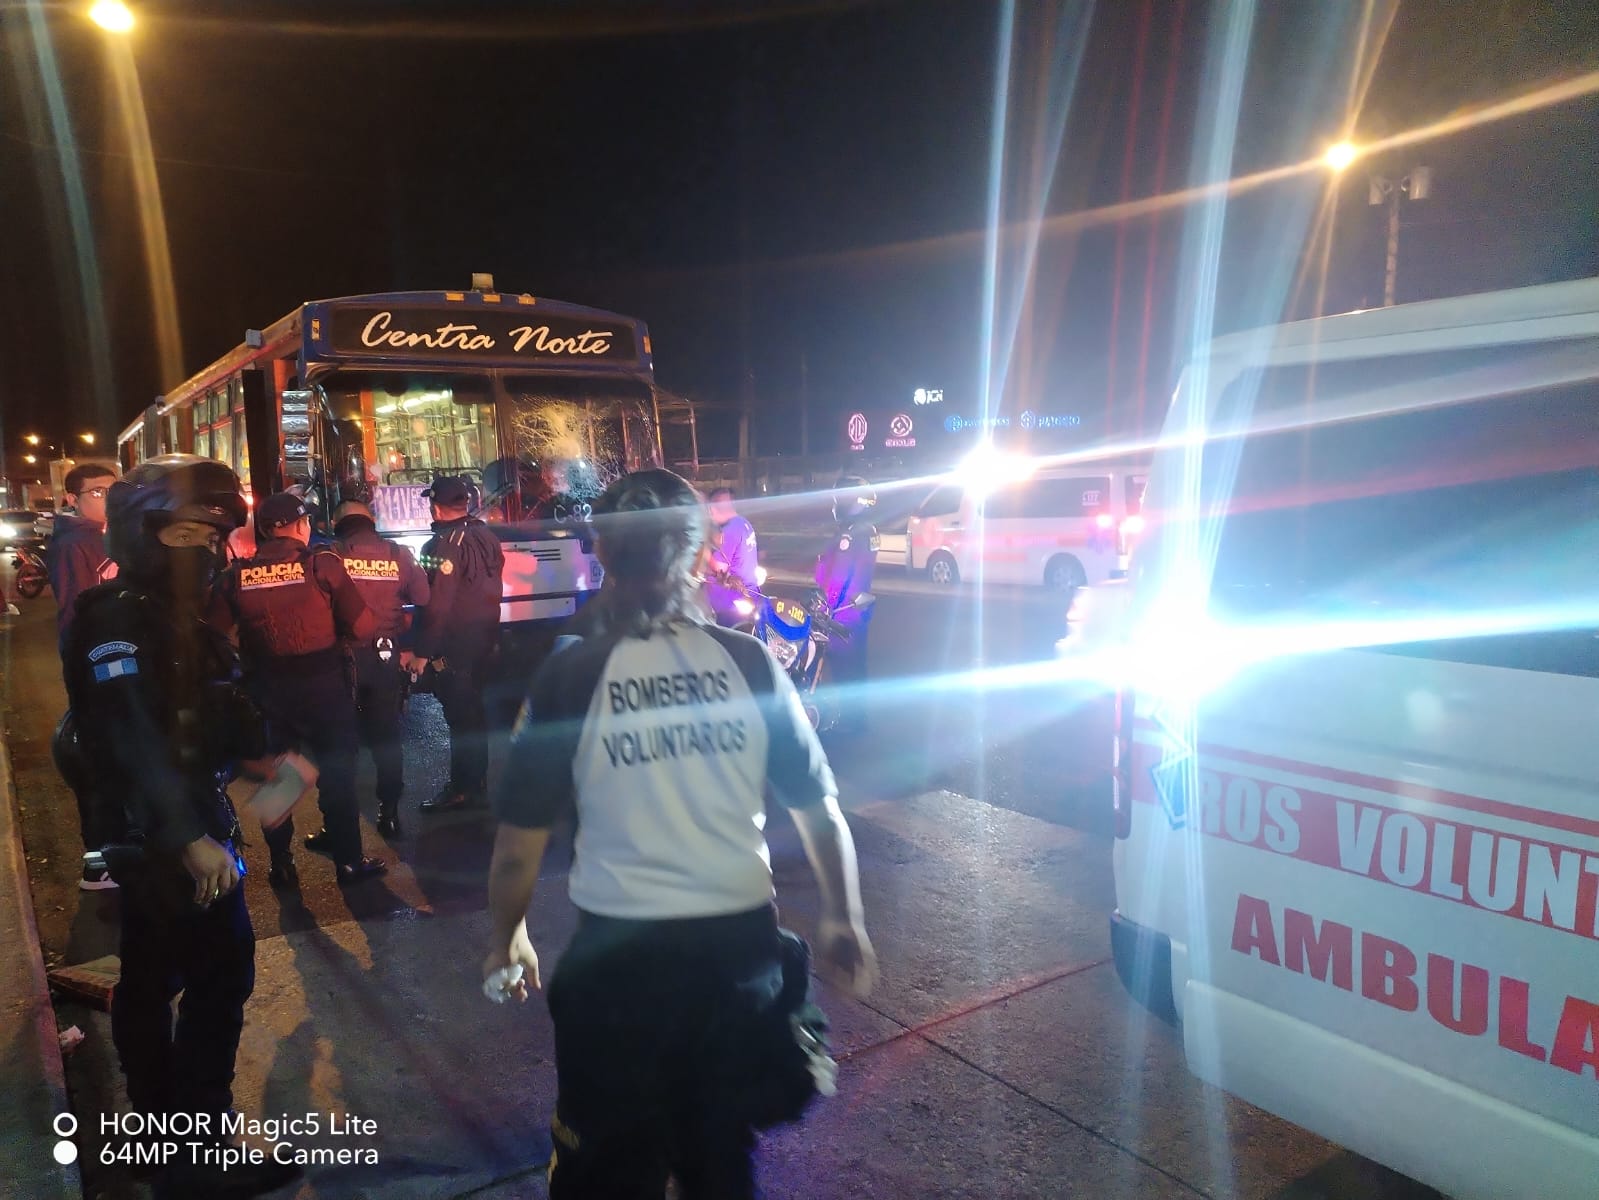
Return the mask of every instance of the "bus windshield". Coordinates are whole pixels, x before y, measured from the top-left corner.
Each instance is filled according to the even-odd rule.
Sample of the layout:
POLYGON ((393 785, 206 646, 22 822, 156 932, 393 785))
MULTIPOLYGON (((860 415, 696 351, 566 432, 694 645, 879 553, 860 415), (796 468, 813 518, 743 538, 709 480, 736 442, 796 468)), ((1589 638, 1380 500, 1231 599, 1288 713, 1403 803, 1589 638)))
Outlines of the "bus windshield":
POLYGON ((484 467, 500 456, 489 380, 483 377, 422 374, 401 375, 342 372, 322 384, 325 407, 346 443, 362 447, 368 482, 376 485, 425 484, 440 474, 468 474, 479 478, 484 467))
POLYGON ((613 479, 650 462, 654 444, 652 392, 640 381, 556 376, 509 376, 503 382, 511 407, 510 418, 524 510, 530 515, 551 520, 584 515, 585 509, 613 479))

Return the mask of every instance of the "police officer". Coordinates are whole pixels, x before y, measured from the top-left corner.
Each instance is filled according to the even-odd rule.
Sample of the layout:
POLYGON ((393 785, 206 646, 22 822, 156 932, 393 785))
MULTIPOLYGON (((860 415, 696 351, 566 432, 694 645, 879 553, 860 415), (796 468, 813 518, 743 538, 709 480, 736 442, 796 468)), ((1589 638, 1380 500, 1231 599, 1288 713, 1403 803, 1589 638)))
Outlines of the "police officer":
MULTIPOLYGON (((212 609, 214 625, 237 636, 245 662, 249 687, 268 716, 278 742, 303 746, 319 767, 319 800, 326 827, 307 840, 308 848, 332 854, 341 886, 385 873, 384 861, 363 856, 355 787, 358 721, 341 642, 373 640, 377 624, 332 548, 310 549, 311 513, 300 496, 282 492, 265 500, 256 511, 256 555, 233 562, 217 581, 212 609)), ((292 855, 293 817, 264 834, 271 853, 270 883, 277 888, 297 885, 299 875, 292 855)))
POLYGON ((756 533, 749 520, 737 512, 734 491, 729 487, 717 487, 709 493, 708 511, 713 525, 710 554, 711 573, 706 584, 706 598, 718 623, 732 628, 747 620, 747 610, 740 612, 738 601, 750 591, 758 590, 760 584, 756 533), (737 583, 732 587, 720 581, 724 576, 737 583))
POLYGON ((434 534, 422 551, 421 562, 429 577, 430 599, 421 612, 415 639, 413 673, 418 675, 432 663, 436 674, 435 690, 450 731, 450 778, 442 792, 419 806, 426 813, 456 809, 481 801, 486 794, 487 764, 486 718, 483 693, 488 671, 498 640, 504 558, 499 541, 483 521, 470 516, 474 488, 465 477, 443 476, 422 494, 430 499, 434 534))
POLYGON ((335 511, 335 544, 350 577, 377 622, 374 639, 351 644, 355 676, 355 696, 362 739, 372 754, 376 771, 376 788, 379 805, 378 832, 390 840, 402 836, 397 806, 403 791, 403 752, 400 734, 403 666, 412 656, 399 648, 407 629, 406 605, 425 606, 430 594, 427 578, 408 548, 392 543, 378 534, 372 513, 364 503, 346 501, 335 511))
POLYGON ((872 608, 847 607, 858 597, 870 591, 880 539, 870 518, 877 501, 876 492, 864 478, 848 474, 839 479, 831 501, 835 532, 815 565, 815 583, 829 611, 846 632, 848 637, 832 639, 827 648, 826 670, 845 691, 841 699, 847 713, 840 732, 863 733, 865 708, 859 688, 867 678, 867 647, 872 608))
POLYGON ((809 1040, 821 1014, 806 1004, 807 956, 803 943, 778 929, 769 854, 762 832, 766 786, 790 807, 821 886, 823 902, 817 942, 825 963, 865 995, 876 965, 864 928, 852 840, 837 804, 834 778, 787 675, 757 639, 704 622, 693 573, 705 529, 696 491, 667 470, 645 470, 614 482, 596 504, 597 552, 607 572, 600 595, 587 606, 586 636, 549 657, 531 683, 495 797, 499 825, 488 885, 493 935, 483 974, 490 999, 525 998, 541 981, 525 920, 553 823, 576 815, 578 831, 569 887, 580 920, 549 987, 559 1078, 548 1189, 550 1198, 662 1196, 670 1172, 685 1196, 752 1197, 753 1130, 797 1117, 814 1093, 813 1069, 828 1069, 825 1047, 809 1040))
MULTIPOLYGON (((220 463, 190 455, 167 455, 141 463, 108 490, 108 549, 119 570, 117 580, 84 591, 64 649, 66 685, 86 769, 103 783, 97 794, 118 799, 108 818, 121 828, 105 854, 122 889, 120 948, 121 975, 112 997, 112 1030, 132 1107, 141 1113, 210 1116, 213 1135, 233 1103, 231 1087, 245 1004, 253 989, 255 940, 240 881, 237 820, 224 787, 235 764, 264 755, 266 740, 259 713, 229 682, 237 665, 230 646, 202 622, 205 592, 220 559, 219 543, 246 518, 238 478, 220 463), (182 991, 175 1028, 170 1003, 182 991)), ((184 1150, 157 1181, 174 1196, 254 1194, 284 1185, 301 1172, 271 1160, 212 1166, 184 1150)))

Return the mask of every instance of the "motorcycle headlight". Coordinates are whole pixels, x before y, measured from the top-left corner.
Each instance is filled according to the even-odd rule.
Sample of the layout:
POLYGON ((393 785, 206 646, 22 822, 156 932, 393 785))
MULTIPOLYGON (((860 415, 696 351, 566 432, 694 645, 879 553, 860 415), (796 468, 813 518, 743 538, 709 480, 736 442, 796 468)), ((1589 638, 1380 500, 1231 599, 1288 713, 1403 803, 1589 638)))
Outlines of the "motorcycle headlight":
POLYGON ((784 638, 774 638, 768 644, 769 648, 780 666, 785 670, 792 668, 798 657, 800 647, 800 643, 784 638))
POLYGON ((17 530, 9 524, 4 523, 0 523, 0 537, 8 539, 13 538, 17 536, 17 530))

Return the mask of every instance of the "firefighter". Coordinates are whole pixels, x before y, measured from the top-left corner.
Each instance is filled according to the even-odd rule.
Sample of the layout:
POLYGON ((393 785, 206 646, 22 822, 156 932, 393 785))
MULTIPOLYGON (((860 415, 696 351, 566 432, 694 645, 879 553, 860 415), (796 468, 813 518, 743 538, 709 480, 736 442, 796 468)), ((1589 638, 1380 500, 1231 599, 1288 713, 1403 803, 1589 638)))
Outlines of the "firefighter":
POLYGON ((413 676, 433 665, 436 691, 450 732, 450 778, 441 793, 419 805, 423 813, 437 813, 484 802, 487 782, 487 724, 483 692, 498 640, 504 556, 498 539, 483 521, 470 515, 474 491, 469 480, 459 476, 438 477, 422 495, 430 500, 434 535, 422 550, 421 562, 428 575, 430 598, 420 615, 414 646, 413 676))
POLYGON ((403 835, 397 808, 404 788, 404 766, 400 724, 404 672, 413 656, 401 647, 409 620, 404 606, 425 606, 431 596, 427 578, 408 548, 391 542, 379 535, 374 518, 367 505, 347 500, 335 511, 335 543, 349 575, 375 619, 377 627, 373 639, 351 643, 360 734, 374 761, 379 812, 377 830, 390 841, 403 835))
POLYGON ((611 484, 596 506, 597 552, 607 572, 601 594, 585 608, 584 635, 548 658, 530 684, 495 798, 499 826, 488 880, 492 938, 483 968, 489 998, 524 1000, 541 979, 525 920, 553 824, 576 817, 578 831, 569 883, 580 918, 548 989, 559 1073, 548 1190, 552 1199, 662 1196, 670 1173, 685 1196, 752 1197, 754 1131, 799 1116, 834 1067, 820 1036, 826 1020, 807 1000, 809 955, 802 941, 778 928, 769 851, 763 833, 766 788, 790 809, 822 889, 817 944, 824 967, 864 997, 875 974, 875 958, 864 928, 854 851, 831 770, 787 675, 757 639, 704 621, 693 573, 705 532, 698 494, 681 476, 659 469, 637 472, 611 484))
MULTIPOLYGON (((233 562, 219 579, 213 596, 212 623, 237 637, 244 659, 249 687, 266 713, 279 745, 299 745, 318 764, 318 790, 325 828, 307 839, 308 848, 332 855, 339 884, 348 885, 386 872, 382 859, 363 856, 355 784, 359 733, 355 703, 342 642, 374 640, 377 625, 335 550, 309 547, 312 514, 300 496, 282 492, 263 501, 256 513, 257 552, 252 557, 233 562)), ((292 855, 293 817, 264 834, 272 856, 268 881, 275 887, 296 887, 299 874, 292 855)))

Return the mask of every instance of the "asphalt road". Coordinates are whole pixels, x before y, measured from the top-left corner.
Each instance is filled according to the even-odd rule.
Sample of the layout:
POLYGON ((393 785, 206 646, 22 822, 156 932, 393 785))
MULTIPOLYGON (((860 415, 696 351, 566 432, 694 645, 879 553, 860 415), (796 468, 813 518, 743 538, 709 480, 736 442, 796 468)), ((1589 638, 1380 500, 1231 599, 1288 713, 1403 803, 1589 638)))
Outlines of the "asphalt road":
MULTIPOLYGON (((1110 905, 1105 706, 1066 685, 1048 663, 1062 626, 1061 600, 1038 593, 981 598, 969 592, 936 595, 884 572, 871 639, 870 731, 833 755, 860 852, 865 897, 884 977, 867 1005, 824 992, 847 1079, 839 1100, 764 1142, 761 1181, 769 1197, 1209 1196, 1275 1200, 1418 1197, 1431 1194, 1194 1081, 1183 1068, 1181 1034, 1145 1017, 1124 995, 1108 962, 1105 917, 1110 905)), ((337 1107, 382 1118, 385 1164, 376 1172, 314 1175, 300 1196, 541 1196, 553 1055, 545 1020, 482 1012, 469 977, 484 931, 484 883, 493 829, 483 811, 422 820, 413 806, 443 783, 445 735, 436 703, 420 696, 408 711, 407 837, 390 847, 374 833, 370 769, 362 762, 366 849, 396 863, 390 877, 341 894, 324 859, 302 852, 302 894, 278 897, 265 885, 265 849, 249 835, 247 892, 258 935, 258 983, 240 1056, 238 1108, 259 1113, 337 1107)), ((0 688, 42 941, 49 965, 115 953, 116 895, 75 889, 80 852, 71 799, 49 764, 48 735, 63 705, 48 594, 5 622, 0 688)), ((120 1094, 105 1016, 64 1003, 62 1023, 82 1023, 90 1038, 67 1062, 75 1109, 90 1113, 116 1107, 120 1094)), ((815 890, 790 826, 775 817, 770 835, 784 920, 805 934, 815 916, 815 890)), ((566 903, 535 902, 535 944, 558 948, 571 927, 566 903)), ((90 1196, 142 1196, 119 1168, 97 1168, 84 1154, 90 1196)), ((548 869, 552 893, 566 864, 558 851, 548 869)))

